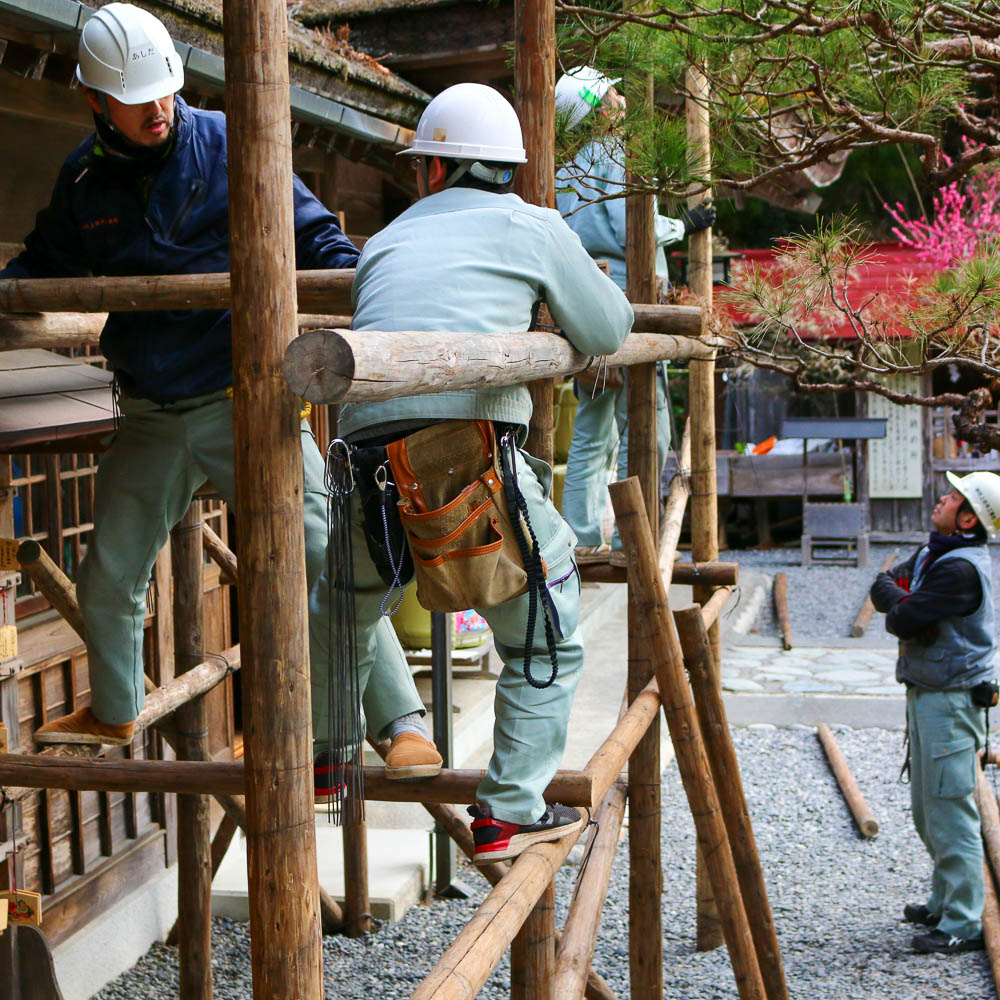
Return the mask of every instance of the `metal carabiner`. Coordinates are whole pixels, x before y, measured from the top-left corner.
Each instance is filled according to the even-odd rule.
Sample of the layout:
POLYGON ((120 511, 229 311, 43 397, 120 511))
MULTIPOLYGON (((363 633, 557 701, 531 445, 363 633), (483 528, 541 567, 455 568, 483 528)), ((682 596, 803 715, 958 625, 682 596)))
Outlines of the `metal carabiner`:
POLYGON ((385 493, 388 483, 388 462, 385 462, 376 468, 374 476, 376 485, 381 492, 385 493))

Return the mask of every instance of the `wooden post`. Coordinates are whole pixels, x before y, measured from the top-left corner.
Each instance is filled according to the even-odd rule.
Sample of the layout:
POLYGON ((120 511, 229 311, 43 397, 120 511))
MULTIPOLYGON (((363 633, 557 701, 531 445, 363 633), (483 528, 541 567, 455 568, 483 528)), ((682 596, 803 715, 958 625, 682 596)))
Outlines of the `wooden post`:
MULTIPOLYGON (((527 163, 519 167, 515 183, 516 191, 525 202, 551 208, 555 208, 555 166, 554 162, 555 104, 554 100, 556 57, 554 0, 520 0, 514 6, 515 28, 515 99, 525 144, 527 163)), ((552 379, 542 379, 527 384, 532 397, 533 411, 526 448, 533 456, 553 464, 554 401, 552 379)))
MULTIPOLYGON (((692 558, 698 562, 718 559, 718 520, 715 435, 715 401, 714 388, 715 366, 714 356, 711 360, 693 361, 689 366, 689 410, 692 427, 692 508, 691 512, 692 558)), ((689 154, 706 178, 711 168, 708 103, 709 93, 708 82, 699 69, 690 66, 687 75, 687 93, 686 108, 689 154)), ((700 299, 706 312, 703 316, 704 322, 712 304, 712 247, 711 228, 689 236, 688 279, 690 291, 700 299)), ((722 937, 709 886, 705 877, 703 860, 699 858, 697 865, 697 946, 699 950, 710 950, 722 944, 722 937)), ((709 631, 718 676, 720 669, 720 633, 717 625, 709 631)), ((689 208, 711 195, 709 191, 703 191, 689 198, 689 208)), ((702 602, 710 596, 707 591, 695 587, 694 600, 702 602)))
POLYGON ((296 335, 296 291, 286 4, 281 0, 224 0, 224 41, 229 178, 234 388, 234 457, 238 526, 240 636, 244 662, 243 683, 251 962, 255 1000, 321 1000, 323 987, 313 790, 302 485, 299 403, 282 378, 281 363, 287 345, 296 335))
POLYGON ((860 832, 868 839, 877 836, 879 826, 865 799, 829 726, 824 723, 820 723, 817 730, 817 735, 823 747, 830 765, 860 832))
POLYGON ((359 816, 357 810, 350 809, 351 818, 345 818, 342 829, 345 879, 344 931, 348 937, 359 937, 371 931, 371 919, 369 893, 367 844, 365 820, 359 816))
POLYGON ((696 709, 726 826, 741 891, 768 1000, 788 1000, 788 991, 775 929, 749 811, 743 790, 738 761, 732 741, 721 692, 715 681, 712 657, 706 628, 698 607, 676 611, 674 616, 689 676, 696 709))
MULTIPOLYGON (((662 927, 662 873, 660 843, 660 727, 658 713, 629 760, 628 775, 630 878, 629 883, 629 946, 631 995, 654 999, 663 996, 662 927)), ((658 531, 659 507, 659 472, 657 449, 656 364, 631 366, 626 377, 628 401, 628 473, 638 478, 647 516, 655 535, 658 531)), ((632 302, 654 303, 657 297, 655 266, 655 198, 650 195, 631 195, 626 198, 626 261, 628 296, 632 302)), ((634 599, 630 570, 628 617, 628 701, 635 699, 654 673, 645 631, 645 622, 634 599)), ((645 104, 652 108, 653 96, 652 75, 643 78, 645 104)), ((629 184, 639 180, 629 171, 629 184)))
MULTIPOLYGON (((181 1000, 212 1000, 211 938, 211 833, 209 801, 206 795, 180 795, 177 803, 179 991, 181 1000)), ((171 556, 174 575, 173 598, 175 677, 200 664, 203 658, 204 598, 201 502, 193 501, 183 519, 171 532, 171 556)), ((175 718, 179 759, 204 760, 207 756, 208 713, 203 695, 176 710, 175 718)))
MULTIPOLYGON (((763 1000, 765 993, 716 790, 683 666, 683 655, 670 610, 666 590, 658 570, 656 546, 646 515, 639 483, 633 477, 609 487, 630 570, 630 591, 634 591, 633 599, 647 622, 646 638, 674 748, 678 766, 696 828, 699 844, 711 882, 740 998, 763 1000)), ((630 812, 630 833, 633 821, 630 812)))
MULTIPOLYGON (((554 100, 556 57, 554 0, 520 0, 514 5, 515 27, 515 100, 520 118, 528 162, 519 168, 516 180, 516 191, 526 202, 550 208, 555 208, 555 104, 554 100)), ((549 885, 512 945, 511 997, 520 1000, 550 1000, 554 958, 554 885, 549 885), (523 959, 523 993, 514 970, 515 958, 523 959)), ((532 400, 532 414, 526 446, 527 452, 551 465, 554 461, 554 384, 552 379, 540 379, 527 384, 532 400)))

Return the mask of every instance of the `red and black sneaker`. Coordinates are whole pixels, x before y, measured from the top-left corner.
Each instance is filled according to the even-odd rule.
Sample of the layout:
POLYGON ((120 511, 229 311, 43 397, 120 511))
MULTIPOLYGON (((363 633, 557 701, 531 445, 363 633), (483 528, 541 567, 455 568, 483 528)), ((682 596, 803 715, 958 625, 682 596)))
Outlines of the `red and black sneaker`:
POLYGON ((314 757, 314 796, 316 804, 326 804, 333 798, 339 796, 343 789, 343 765, 333 760, 329 751, 324 750, 314 757))
POLYGON ((546 810, 540 818, 532 824, 520 825, 496 819, 491 816, 488 808, 475 805, 468 807, 468 813, 473 819, 471 826, 475 844, 474 864, 483 864, 515 858, 532 844, 556 841, 575 834, 587 824, 588 818, 577 809, 557 804, 546 804, 546 810))

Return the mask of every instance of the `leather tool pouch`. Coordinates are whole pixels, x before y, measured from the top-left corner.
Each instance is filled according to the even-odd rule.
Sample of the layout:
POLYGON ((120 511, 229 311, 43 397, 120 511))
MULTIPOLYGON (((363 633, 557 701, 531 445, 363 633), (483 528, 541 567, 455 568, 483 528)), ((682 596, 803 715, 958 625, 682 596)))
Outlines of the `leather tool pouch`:
POLYGON ((510 519, 498 463, 495 430, 490 421, 444 421, 386 445, 393 478, 400 492, 399 513, 412 553, 419 603, 427 610, 443 612, 492 607, 527 591, 527 578, 510 519))
POLYGON ((412 580, 414 573, 413 564, 399 515, 399 495, 392 477, 378 474, 379 468, 389 465, 386 446, 355 447, 352 455, 362 508, 367 548, 383 582, 388 586, 404 586, 412 580))

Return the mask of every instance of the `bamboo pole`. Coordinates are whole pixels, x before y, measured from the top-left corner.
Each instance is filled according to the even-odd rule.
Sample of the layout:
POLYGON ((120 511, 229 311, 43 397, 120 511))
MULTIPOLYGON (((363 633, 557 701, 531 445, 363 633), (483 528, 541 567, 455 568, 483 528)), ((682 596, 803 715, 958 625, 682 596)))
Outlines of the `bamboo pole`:
POLYGON ((788 1000, 788 992, 774 923, 749 811, 743 789, 737 756, 731 739, 724 703, 718 686, 715 682, 713 664, 706 626, 699 608, 695 607, 675 612, 674 617, 690 680, 695 705, 723 816, 758 961, 768 1000, 788 1000))
MULTIPOLYGON (((630 874, 629 879, 629 955, 631 995, 654 999, 663 996, 662 927, 662 873, 660 839, 660 733, 658 712, 630 758, 628 776, 630 874)), ((657 371, 655 363, 631 367, 626 378, 628 402, 628 474, 637 479, 654 536, 658 538, 660 471, 657 452, 657 371)), ((655 268, 655 199, 652 195, 634 194, 626 197, 626 266, 629 301, 654 303, 658 295, 655 268)), ((635 598, 631 571, 629 572, 627 697, 634 700, 654 675, 646 637, 646 621, 635 598)), ((646 107, 653 108, 653 75, 645 74, 640 81, 646 107)), ((628 170, 629 186, 640 180, 628 170)))
MULTIPOLYGON (((692 558, 709 562, 718 558, 718 524, 715 435, 714 353, 710 358, 691 362, 689 369, 689 411, 692 422, 692 558)), ((710 175, 711 167, 708 81, 699 69, 690 66, 686 81, 686 108, 688 143, 697 169, 706 178, 710 175)), ((712 239, 711 228, 689 236, 688 281, 690 289, 707 311, 712 308, 712 239)), ((704 869, 704 859, 699 859, 697 865, 697 940, 699 950, 710 950, 722 944, 721 930, 704 869)), ((717 679, 720 671, 720 634, 717 626, 710 630, 717 679)), ((689 197, 690 208, 709 196, 711 191, 702 191, 689 197)), ((706 590, 695 588, 695 601, 703 602, 710 596, 706 590)))
POLYGON ((661 572, 665 577, 669 571, 672 581, 676 566, 675 558, 684 515, 690 492, 691 444, 691 423, 689 415, 685 421, 681 444, 677 457, 677 470, 671 482, 660 526, 659 563, 661 572))
POLYGON ((647 645, 654 664, 660 695, 705 864, 719 910, 719 914, 740 998, 763 1000, 765 994, 716 790, 683 666, 683 656, 662 579, 658 571, 657 554, 637 481, 631 478, 610 487, 616 518, 630 566, 630 590, 634 590, 636 603, 647 623, 647 645))
POLYGON ((560 1000, 575 1000, 584 995, 587 979, 600 926, 600 920, 625 811, 627 788, 623 783, 615 783, 609 790, 595 817, 596 827, 586 867, 579 875, 574 897, 556 956, 555 995, 560 1000))
POLYGON ((788 603, 788 574, 782 571, 775 574, 773 586, 773 600, 776 616, 778 620, 782 637, 783 649, 788 650, 792 649, 792 632, 790 622, 788 603))
MULTIPOLYGON (((243 704, 247 798, 247 841, 253 989, 256 1000, 320 1000, 324 995, 313 796, 302 483, 299 403, 279 376, 284 351, 297 332, 297 314, 286 6, 283 0, 223 0, 229 185, 234 389, 234 461, 238 519, 240 637, 244 648, 243 704)), ((326 302, 319 312, 339 309, 326 302)))
MULTIPOLYGON (((179 990, 181 1000, 212 1000, 211 935, 211 827, 209 801, 206 795, 178 795, 177 807, 179 990)), ((175 677, 198 665, 202 658, 204 621, 204 585, 202 565, 202 518, 200 501, 192 501, 183 519, 171 532, 171 561, 174 575, 173 598, 175 677)), ((179 708, 175 714, 176 750, 182 760, 203 760, 209 757, 207 739, 209 720, 203 694, 179 708)))
POLYGON ((821 722, 817 729, 817 735, 824 749, 829 763, 861 834, 868 839, 877 836, 879 827, 840 749, 832 732, 827 724, 821 722))
MULTIPOLYGON (((873 615, 874 607, 870 594, 866 594, 865 598, 850 629, 850 637, 858 638, 863 636, 873 615)), ((887 572, 895 563, 898 556, 898 550, 894 550, 884 560, 880 567, 879 572, 887 572)))
POLYGON ((225 584, 236 585, 238 577, 238 567, 235 555, 207 523, 203 523, 202 528, 203 532, 202 541, 205 551, 221 570, 220 581, 225 584))
MULTIPOLYGON (((300 336, 288 346, 282 368, 293 392, 314 403, 335 403, 345 401, 374 401, 458 389, 477 389, 517 384, 536 377, 540 371, 546 377, 575 374, 595 362, 593 358, 579 352, 560 334, 537 332, 492 334, 472 333, 423 333, 418 337, 407 331, 312 330, 300 336)), ((609 365, 625 366, 659 360, 710 356, 711 349, 699 340, 668 335, 632 333, 617 352, 606 357, 609 365)))

